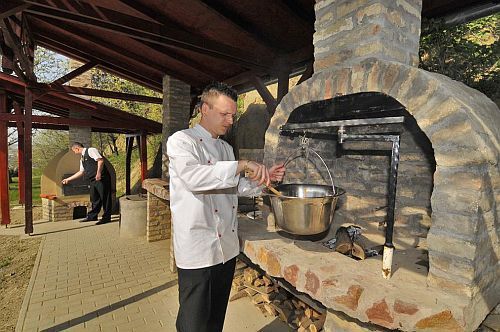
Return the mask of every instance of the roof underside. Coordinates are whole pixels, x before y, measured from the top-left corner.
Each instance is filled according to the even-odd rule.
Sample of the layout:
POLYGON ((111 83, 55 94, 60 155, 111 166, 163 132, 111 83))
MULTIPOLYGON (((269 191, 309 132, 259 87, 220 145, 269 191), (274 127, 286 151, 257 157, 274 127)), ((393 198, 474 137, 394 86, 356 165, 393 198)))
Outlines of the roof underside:
MULTIPOLYGON (((227 0, 38 0, 18 1, 9 1, 11 9, 16 4, 23 10, 36 44, 84 62, 94 61, 103 69, 158 91, 162 91, 162 76, 167 74, 183 81, 198 89, 213 80, 225 81, 240 90, 249 86, 250 74, 266 79, 273 79, 281 71, 298 72, 313 60, 314 0, 261 0, 257 1, 227 0)), ((437 17, 486 2, 478 0, 423 0, 423 17, 437 17)))

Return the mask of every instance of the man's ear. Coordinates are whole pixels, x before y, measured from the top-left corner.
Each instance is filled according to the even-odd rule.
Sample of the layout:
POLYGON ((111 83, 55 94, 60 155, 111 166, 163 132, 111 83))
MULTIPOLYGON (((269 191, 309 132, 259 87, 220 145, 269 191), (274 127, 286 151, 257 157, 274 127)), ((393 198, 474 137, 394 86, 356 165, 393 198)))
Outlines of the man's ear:
POLYGON ((203 116, 208 112, 210 107, 209 106, 207 103, 203 103, 201 107, 201 111, 200 109, 202 116, 203 116))

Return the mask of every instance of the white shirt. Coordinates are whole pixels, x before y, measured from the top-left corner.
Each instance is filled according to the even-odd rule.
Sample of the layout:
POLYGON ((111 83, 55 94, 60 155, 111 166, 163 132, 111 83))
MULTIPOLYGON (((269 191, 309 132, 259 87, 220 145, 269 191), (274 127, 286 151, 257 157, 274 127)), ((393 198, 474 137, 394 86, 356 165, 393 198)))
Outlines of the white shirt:
MULTIPOLYGON (((88 147, 89 157, 90 157, 97 161, 97 160, 102 158, 101 154, 99 152, 96 148, 90 147, 89 149, 88 147)), ((80 159, 80 171, 84 172, 83 162, 82 164, 83 156, 84 156, 87 149, 85 147, 82 151, 82 156, 80 159)))
POLYGON ((231 146, 226 142, 220 139, 214 139, 209 132, 200 125, 196 127, 176 132, 167 140, 167 153, 170 161, 169 165, 170 185, 170 204, 172 219, 174 250, 177 267, 185 269, 193 269, 206 267, 224 263, 238 255, 239 251, 239 243, 237 233, 237 194, 249 196, 260 194, 261 189, 253 182, 236 174, 238 163, 235 159, 231 146))

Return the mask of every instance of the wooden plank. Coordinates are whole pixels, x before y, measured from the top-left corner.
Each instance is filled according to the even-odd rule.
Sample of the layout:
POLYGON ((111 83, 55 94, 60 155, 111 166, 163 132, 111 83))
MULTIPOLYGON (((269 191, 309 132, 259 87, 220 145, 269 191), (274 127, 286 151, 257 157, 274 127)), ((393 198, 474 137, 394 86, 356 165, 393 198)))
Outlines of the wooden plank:
POLYGON ((6 18, 17 13, 22 11, 30 6, 30 4, 23 3, 22 1, 12 0, 8 0, 10 1, 1 1, 0 4, 0 19, 6 18))
POLYGON ((50 84, 51 87, 58 86, 63 84, 79 76, 84 73, 93 68, 97 65, 97 63, 92 61, 90 61, 86 63, 63 76, 56 80, 51 83, 50 84))
MULTIPOLYGON (((16 122, 18 138, 18 143, 17 141, 18 149, 18 186, 19 200, 19 204, 25 204, 25 197, 24 178, 25 174, 24 159, 24 125, 22 120, 16 122)), ((23 111, 18 102, 14 102, 13 105, 15 114, 22 117, 23 115, 23 111)))
POLYGON ((51 92, 66 93, 80 95, 90 96, 94 96, 113 99, 117 99, 130 101, 134 101, 146 103, 158 104, 162 104, 163 100, 162 98, 126 93, 112 91, 81 87, 69 86, 51 86, 45 85, 45 88, 48 90, 47 93, 51 92))
POLYGON ((126 172, 125 177, 126 184, 125 192, 126 190, 126 195, 130 195, 131 193, 131 158, 134 140, 134 136, 127 136, 126 139, 126 155, 125 168, 126 172))
POLYGON ((147 136, 146 134, 142 134, 138 139, 140 143, 140 152, 141 182, 144 182, 145 179, 147 179, 147 168, 148 170, 147 161, 147 136))
POLYGON ((279 71, 278 76, 278 80, 277 99, 278 104, 282 99, 288 92, 289 90, 289 82, 290 70, 288 69, 284 69, 279 71))
POLYGON ((29 234, 33 233, 33 224, 32 201, 32 143, 31 139, 32 135, 32 111, 33 93, 30 88, 26 87, 24 95, 25 97, 25 104, 24 139, 25 155, 24 153, 25 175, 25 230, 25 234, 29 234))
POLYGON ((34 75, 32 66, 29 60, 26 55, 22 50, 21 42, 20 42, 19 38, 15 33, 8 18, 4 18, 0 23, 1 27, 4 32, 4 36, 12 49, 16 58, 17 58, 27 78, 32 81, 36 81, 36 76, 34 75))
POLYGON ((254 75, 253 74, 250 78, 256 89, 266 104, 268 112, 271 114, 274 114, 274 111, 277 105, 276 101, 263 82, 258 76, 254 75))
MULTIPOLYGON (((81 2, 76 6, 79 8, 78 12, 72 12, 63 8, 58 8, 35 1, 26 0, 25 2, 33 4, 26 12, 70 22, 76 22, 79 24, 114 32, 137 39, 152 42, 161 45, 170 45, 227 60, 241 65, 247 68, 269 69, 272 65, 263 61, 261 56, 241 51, 233 47, 203 38, 200 36, 178 29, 175 25, 166 23, 160 24, 121 13, 101 7, 98 9, 108 18, 107 20, 95 15, 93 9, 89 6, 81 2)), ((75 3, 75 0, 67 0, 68 3, 75 3)))
MULTIPOLYGON (((8 161, 8 130, 6 121, 0 121, 0 198, 1 220, 0 224, 4 225, 11 224, 10 215, 9 192, 9 184, 8 161)), ((8 112, 7 107, 7 95, 4 90, 0 90, 0 112, 4 113, 8 112)))

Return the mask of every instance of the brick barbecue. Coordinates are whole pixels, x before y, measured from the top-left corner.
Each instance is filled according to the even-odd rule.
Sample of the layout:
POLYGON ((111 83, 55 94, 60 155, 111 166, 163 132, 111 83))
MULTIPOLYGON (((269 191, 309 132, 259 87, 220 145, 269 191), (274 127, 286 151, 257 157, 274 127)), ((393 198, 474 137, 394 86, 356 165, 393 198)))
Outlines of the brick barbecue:
MULTIPOLYGON (((282 99, 266 133, 264 161, 268 165, 282 161, 299 146, 298 139, 293 140, 281 130, 302 116, 305 123, 320 123, 329 120, 327 112, 314 112, 315 107, 331 102, 330 112, 336 113, 335 107, 346 107, 352 110, 370 112, 397 111, 406 119, 400 129, 399 165, 394 210, 394 258, 392 279, 382 278, 380 256, 358 261, 327 249, 321 243, 272 231, 272 214, 268 224, 240 219, 240 235, 243 254, 273 277, 281 278, 328 309, 325 331, 340 330, 344 324, 374 328, 439 331, 447 330, 473 331, 499 302, 499 207, 500 187, 499 164, 500 112, 497 105, 481 93, 447 77, 417 69, 422 4, 420 0, 377 1, 359 0, 355 1, 323 0, 315 4, 316 19, 314 39, 315 55, 314 74, 310 79, 295 87, 282 99), (296 114, 307 104, 313 113, 296 114), (339 317, 350 317, 348 324, 339 317)), ((372 244, 383 244, 389 209, 390 145, 378 142, 346 142, 339 146, 338 126, 318 132, 309 139, 311 147, 323 156, 333 174, 335 184, 347 190, 338 205, 330 232, 323 239, 331 238, 341 225, 359 225, 372 244)), ((287 182, 328 183, 328 175, 318 162, 298 162, 288 167, 287 182)), ((345 128, 347 134, 393 133, 394 127, 371 125, 345 128)))

